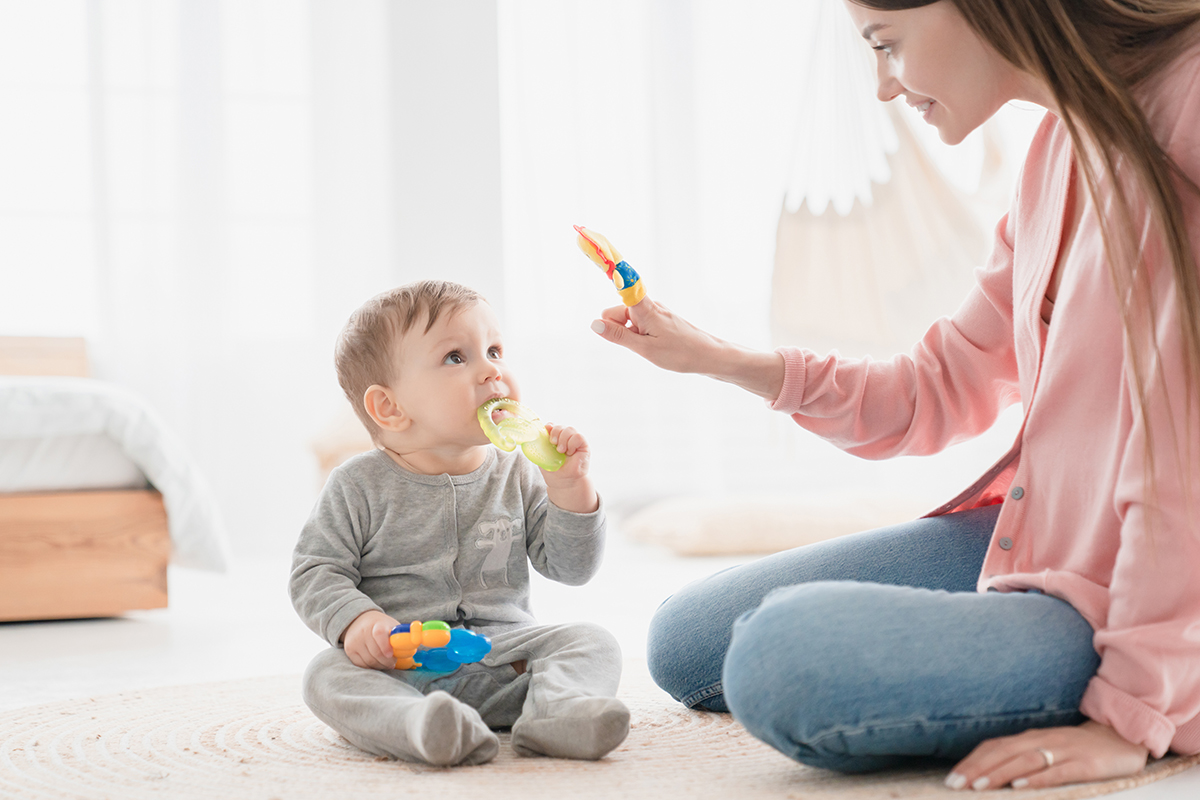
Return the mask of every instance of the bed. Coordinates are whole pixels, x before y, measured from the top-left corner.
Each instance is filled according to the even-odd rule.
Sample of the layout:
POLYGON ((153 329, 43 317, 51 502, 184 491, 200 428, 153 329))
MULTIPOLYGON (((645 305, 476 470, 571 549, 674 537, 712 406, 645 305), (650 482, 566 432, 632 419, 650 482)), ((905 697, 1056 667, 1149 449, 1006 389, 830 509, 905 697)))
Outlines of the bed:
POLYGON ((85 344, 81 339, 0 337, 0 621, 37 620, 115 616, 134 609, 164 608, 168 602, 167 563, 222 571, 227 563, 224 531, 212 496, 183 447, 157 415, 139 397, 115 385, 89 378, 85 344))

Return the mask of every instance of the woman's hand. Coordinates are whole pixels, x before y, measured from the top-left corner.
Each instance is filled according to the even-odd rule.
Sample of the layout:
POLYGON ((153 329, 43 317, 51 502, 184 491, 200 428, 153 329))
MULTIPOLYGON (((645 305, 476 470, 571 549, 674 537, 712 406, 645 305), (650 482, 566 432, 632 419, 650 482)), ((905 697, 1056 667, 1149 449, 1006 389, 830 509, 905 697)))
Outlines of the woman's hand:
POLYGON ((347 628, 342 637, 345 653, 353 664, 359 667, 377 669, 394 669, 396 660, 390 642, 390 630, 398 624, 396 620, 379 611, 372 610, 364 612, 354 619, 347 628))
POLYGON ((964 759, 956 765, 945 781, 950 788, 998 789, 1010 785, 1015 789, 1038 789, 1066 784, 1102 780, 1136 774, 1144 768, 1148 755, 1147 747, 1127 741, 1109 727, 1092 720, 1077 726, 1028 730, 1018 735, 996 738, 982 742, 964 759))
POLYGON ((633 307, 615 306, 602 312, 601 319, 593 322, 591 328, 605 339, 627 348, 661 368, 681 373, 699 373, 740 386, 768 400, 774 400, 782 389, 784 374, 783 358, 779 354, 760 352, 726 342, 701 330, 647 296, 633 307))
POLYGON ((632 308, 621 305, 606 309, 601 313, 601 320, 592 322, 592 329, 607 340, 623 346, 640 355, 661 368, 678 372, 700 372, 705 362, 704 352, 718 345, 720 341, 701 330, 647 296, 632 308))

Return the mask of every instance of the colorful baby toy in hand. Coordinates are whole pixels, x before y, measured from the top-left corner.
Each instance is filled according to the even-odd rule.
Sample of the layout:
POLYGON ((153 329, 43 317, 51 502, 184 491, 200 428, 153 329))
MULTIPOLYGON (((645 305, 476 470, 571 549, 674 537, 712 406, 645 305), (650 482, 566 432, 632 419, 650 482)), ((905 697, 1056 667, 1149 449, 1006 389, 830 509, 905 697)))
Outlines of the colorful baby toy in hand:
POLYGON ((565 454, 558 452, 556 446, 551 442, 544 423, 531 411, 510 398, 497 398, 487 402, 477 410, 478 420, 483 431, 490 441, 502 450, 513 451, 519 444, 523 452, 530 461, 549 472, 555 472, 567 462, 565 454), (510 414, 497 421, 492 416, 498 412, 510 414))
POLYGON ((463 664, 478 662, 491 651, 491 643, 487 636, 459 628, 451 629, 447 623, 439 621, 426 622, 415 621, 408 624, 399 624, 391 630, 389 640, 396 660, 395 669, 445 673, 452 672, 463 664))
POLYGON ((601 268, 612 281, 626 306, 631 307, 637 305, 646 295, 644 286, 637 272, 622 258, 620 254, 603 235, 577 225, 573 228, 578 232, 577 244, 584 254, 601 268))

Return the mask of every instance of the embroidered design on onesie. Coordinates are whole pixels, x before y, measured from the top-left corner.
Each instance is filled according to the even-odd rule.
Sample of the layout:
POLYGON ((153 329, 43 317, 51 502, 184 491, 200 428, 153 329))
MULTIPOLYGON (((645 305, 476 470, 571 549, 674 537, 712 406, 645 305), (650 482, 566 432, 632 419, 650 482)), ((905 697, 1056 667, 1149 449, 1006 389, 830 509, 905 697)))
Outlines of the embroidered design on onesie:
POLYGON ((478 529, 480 536, 475 542, 476 549, 490 549, 483 561, 480 570, 480 583, 485 588, 489 588, 486 575, 499 573, 500 583, 508 587, 507 566, 511 551, 515 527, 514 520, 501 518, 492 522, 480 523, 478 529))

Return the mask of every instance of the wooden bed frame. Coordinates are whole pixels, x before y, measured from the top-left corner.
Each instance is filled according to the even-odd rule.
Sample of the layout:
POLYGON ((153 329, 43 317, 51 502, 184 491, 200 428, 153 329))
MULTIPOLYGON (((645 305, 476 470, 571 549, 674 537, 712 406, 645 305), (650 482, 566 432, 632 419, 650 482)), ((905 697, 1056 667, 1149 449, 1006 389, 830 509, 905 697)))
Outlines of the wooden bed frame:
MULTIPOLYGON (((152 490, 123 490, 0 494, 0 621, 37 620, 114 616, 130 610, 166 607, 168 601, 167 574, 170 546, 166 512, 159 492, 152 490)), ((83 339, 0 337, 0 375, 88 375, 85 343, 83 339)))

